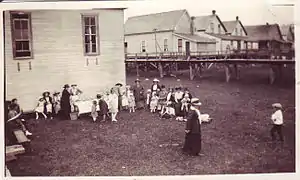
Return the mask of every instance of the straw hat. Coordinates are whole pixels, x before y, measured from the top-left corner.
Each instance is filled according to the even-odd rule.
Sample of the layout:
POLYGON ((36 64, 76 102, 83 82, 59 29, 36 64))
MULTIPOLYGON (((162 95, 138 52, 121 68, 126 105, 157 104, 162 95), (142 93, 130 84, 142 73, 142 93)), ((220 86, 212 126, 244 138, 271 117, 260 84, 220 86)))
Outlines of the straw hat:
POLYGON ((140 79, 136 79, 135 82, 141 82, 140 79))
POLYGON ((160 81, 156 78, 152 81, 154 82, 158 82, 160 81))
POLYGON ((115 84, 115 86, 122 86, 124 85, 120 83, 116 83, 118 84, 115 84))
POLYGON ((279 103, 275 103, 271 105, 273 106, 271 107, 278 108, 282 109, 282 105, 279 103))
POLYGON ((192 98, 191 100, 191 104, 195 106, 201 106, 202 104, 198 98, 192 98))
POLYGON ((76 84, 72 84, 71 87, 76 87, 78 85, 76 84))
POLYGON ((49 97, 50 93, 49 91, 44 91, 46 92, 42 92, 44 93, 41 95, 46 96, 47 93, 49 97))
POLYGON ((65 84, 63 88, 69 88, 70 87, 69 84, 65 84))
POLYGON ((57 91, 54 91, 53 95, 56 95, 61 93, 57 91))

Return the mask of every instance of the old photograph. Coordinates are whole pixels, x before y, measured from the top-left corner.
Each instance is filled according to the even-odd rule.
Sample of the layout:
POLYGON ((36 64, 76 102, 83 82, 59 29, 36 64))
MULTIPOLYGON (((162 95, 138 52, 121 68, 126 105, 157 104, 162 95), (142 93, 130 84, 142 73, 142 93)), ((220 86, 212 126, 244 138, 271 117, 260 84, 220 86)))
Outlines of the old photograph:
POLYGON ((158 176, 191 175, 296 173, 296 156, 295 53, 295 38, 294 1, 282 4, 258 0, 247 1, 237 0, 187 0, 181 1, 163 0, 123 1, 117 6, 116 0, 112 6, 88 2, 51 2, 47 7, 43 1, 14 1, 14 6, 10 0, 3 0, 0 5, 7 8, 2 11, 3 21, 3 47, 4 96, 3 103, 5 138, 4 165, 6 177, 37 176, 158 176))

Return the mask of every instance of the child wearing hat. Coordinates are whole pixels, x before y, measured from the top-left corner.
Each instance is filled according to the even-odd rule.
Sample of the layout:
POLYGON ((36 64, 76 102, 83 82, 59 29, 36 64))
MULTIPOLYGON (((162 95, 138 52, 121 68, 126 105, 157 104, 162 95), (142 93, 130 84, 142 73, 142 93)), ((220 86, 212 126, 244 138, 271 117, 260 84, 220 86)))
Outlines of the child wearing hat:
POLYGON ((270 132, 271 134, 271 135, 273 142, 276 138, 275 137, 275 133, 276 131, 279 136, 281 142, 282 140, 283 142, 283 136, 282 132, 283 120, 282 105, 279 103, 274 103, 276 104, 272 104, 272 106, 275 110, 276 111, 272 114, 271 119, 273 123, 273 126, 270 132))
POLYGON ((136 106, 134 94, 132 90, 130 88, 127 93, 128 101, 128 106, 130 114, 131 112, 135 112, 135 108, 136 106))
POLYGON ((107 102, 105 100, 105 96, 103 96, 99 94, 97 96, 99 108, 100 110, 98 113, 99 116, 102 116, 102 121, 106 121, 106 118, 108 114, 108 110, 109 111, 107 102))
POLYGON ((52 120, 53 118, 53 114, 52 116, 53 111, 53 107, 52 98, 50 96, 50 92, 47 91, 43 93, 43 97, 45 102, 44 107, 44 112, 46 115, 46 116, 51 118, 52 120))
POLYGON ((91 110, 91 115, 92 117, 94 122, 96 122, 98 116, 97 107, 97 101, 95 100, 94 99, 91 110))
POLYGON ((40 119, 39 118, 39 113, 43 115, 46 120, 47 118, 47 117, 45 113, 44 112, 45 99, 42 97, 40 97, 37 105, 34 111, 35 111, 36 116, 36 120, 40 119))
POLYGON ((148 89, 146 95, 146 108, 149 109, 150 109, 151 93, 151 89, 148 89))
POLYGON ((61 97, 60 96, 60 92, 55 91, 53 94, 53 101, 54 115, 57 116, 61 108, 60 105, 60 101, 61 97))

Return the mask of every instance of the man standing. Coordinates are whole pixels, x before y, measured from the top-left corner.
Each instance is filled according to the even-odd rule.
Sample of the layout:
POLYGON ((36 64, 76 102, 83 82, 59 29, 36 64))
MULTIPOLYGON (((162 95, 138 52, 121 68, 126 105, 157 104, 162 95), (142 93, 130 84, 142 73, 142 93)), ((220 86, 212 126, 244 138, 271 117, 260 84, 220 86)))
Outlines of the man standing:
POLYGON ((194 98, 191 100, 191 104, 189 110, 187 119, 185 133, 186 131, 185 143, 183 149, 184 152, 190 154, 188 155, 197 156, 202 155, 204 154, 200 154, 201 148, 201 121, 200 110, 201 103, 198 98, 194 98))
POLYGON ((274 108, 275 108, 275 112, 272 114, 271 119, 273 123, 273 126, 270 132, 271 134, 272 140, 275 141, 275 133, 276 131, 279 136, 281 142, 283 142, 284 141, 282 132, 283 120, 282 106, 280 103, 276 103, 271 106, 274 108))

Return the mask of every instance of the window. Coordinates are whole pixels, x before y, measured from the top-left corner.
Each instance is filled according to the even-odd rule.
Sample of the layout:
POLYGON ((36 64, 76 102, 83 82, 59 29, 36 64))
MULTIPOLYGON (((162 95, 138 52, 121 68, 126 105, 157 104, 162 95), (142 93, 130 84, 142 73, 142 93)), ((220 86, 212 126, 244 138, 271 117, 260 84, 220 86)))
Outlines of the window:
POLYGON ((168 51, 168 39, 164 39, 164 51, 168 51))
POLYGON ((142 41, 141 46, 141 50, 142 52, 146 52, 146 45, 145 41, 142 41))
POLYGON ((221 26, 222 25, 218 24, 218 33, 221 34, 221 26))
POLYGON ((182 52, 182 39, 178 39, 178 52, 182 52))
POLYGON ((210 26, 211 29, 211 33, 214 33, 214 23, 211 23, 210 26))
POLYGON ((13 57, 16 59, 28 58, 32 58, 32 38, 31 33, 32 35, 31 20, 31 16, 29 13, 17 12, 12 12, 11 15, 11 23, 12 39, 13 53, 13 57))
POLYGON ((240 32, 240 36, 243 36, 243 29, 241 27, 240 32))
POLYGON ((97 28, 98 30, 98 19, 96 15, 83 15, 82 17, 83 21, 84 35, 84 51, 85 55, 98 55, 99 53, 99 48, 98 33, 97 28))
POLYGON ((235 33, 238 37, 238 28, 235 28, 235 33))

